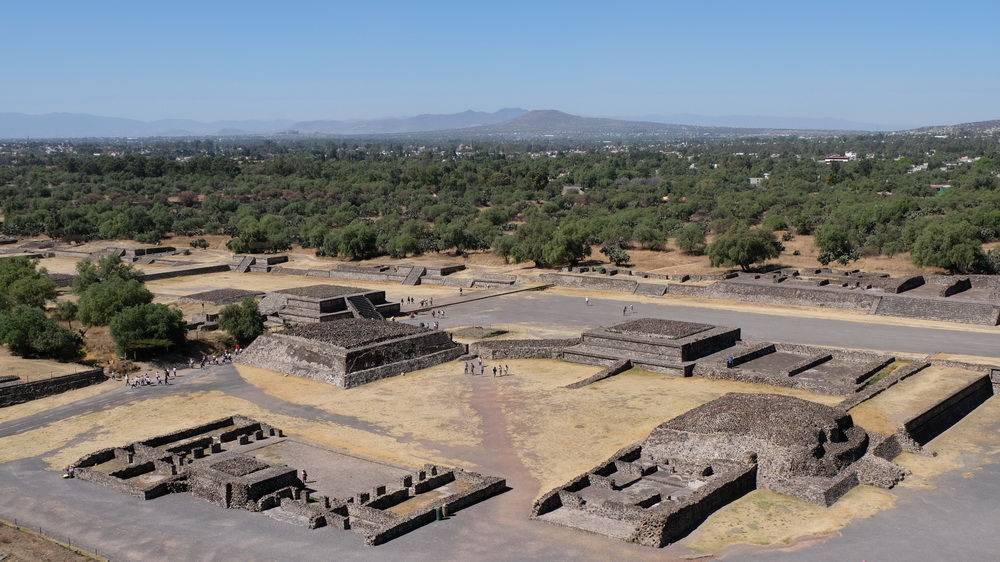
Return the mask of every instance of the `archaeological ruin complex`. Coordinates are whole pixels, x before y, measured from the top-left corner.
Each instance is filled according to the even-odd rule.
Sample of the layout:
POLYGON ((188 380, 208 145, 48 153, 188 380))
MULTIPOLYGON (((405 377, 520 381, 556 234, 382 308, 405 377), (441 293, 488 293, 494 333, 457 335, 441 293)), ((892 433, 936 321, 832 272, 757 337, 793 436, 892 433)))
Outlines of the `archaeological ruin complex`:
POLYGON ((84 456, 71 466, 77 477, 147 501, 166 494, 184 492, 224 508, 262 512, 273 518, 314 529, 326 526, 335 530, 350 530, 361 535, 367 545, 378 545, 439 519, 443 513, 451 513, 505 491, 505 480, 459 469, 427 464, 419 470, 392 466, 355 455, 348 456, 291 439, 272 426, 243 416, 232 416, 194 427, 115 448, 104 449, 84 456), (323 487, 339 492, 337 497, 313 494, 299 475, 299 470, 281 463, 286 458, 303 458, 328 467, 324 474, 334 474, 336 481, 323 483, 323 487), (350 490, 361 482, 369 482, 370 488, 350 490), (300 452, 290 456, 290 448, 300 452))

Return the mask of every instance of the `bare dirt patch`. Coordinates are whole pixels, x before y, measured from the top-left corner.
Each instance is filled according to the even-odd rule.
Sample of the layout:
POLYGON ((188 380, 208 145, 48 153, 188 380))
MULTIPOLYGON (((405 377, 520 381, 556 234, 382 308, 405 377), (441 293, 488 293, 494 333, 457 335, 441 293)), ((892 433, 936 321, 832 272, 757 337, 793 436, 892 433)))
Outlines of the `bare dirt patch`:
POLYGON ((245 365, 236 365, 238 371, 245 380, 271 395, 287 401, 315 407, 328 412, 349 416, 377 425, 396 437, 443 443, 454 446, 475 446, 481 443, 481 421, 469 404, 472 391, 470 383, 459 362, 449 362, 431 368, 345 390, 323 382, 279 373, 245 365))
POLYGON ((86 560, 98 560, 98 558, 81 554, 50 539, 32 532, 27 532, 0 521, 0 554, 5 555, 4 562, 36 562, 40 561, 53 562, 62 562, 86 560))
POLYGON ((888 491, 868 486, 859 486, 849 492, 830 508, 821 507, 799 499, 765 490, 754 491, 713 514, 681 544, 699 553, 716 553, 723 548, 737 544, 767 545, 786 544, 804 536, 825 535, 840 529, 854 519, 871 517, 880 511, 894 506, 896 496, 888 491))
POLYGON ((11 354, 7 346, 0 346, 0 375, 15 375, 20 377, 20 382, 30 382, 47 379, 58 376, 90 370, 88 366, 75 363, 67 363, 44 359, 28 359, 11 354))

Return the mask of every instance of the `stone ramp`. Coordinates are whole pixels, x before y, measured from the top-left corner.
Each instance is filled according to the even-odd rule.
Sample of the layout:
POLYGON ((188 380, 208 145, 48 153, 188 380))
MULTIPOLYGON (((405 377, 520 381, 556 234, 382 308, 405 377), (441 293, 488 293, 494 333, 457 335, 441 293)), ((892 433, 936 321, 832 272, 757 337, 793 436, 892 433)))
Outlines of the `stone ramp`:
POLYGON ((657 372, 687 376, 690 376, 695 362, 683 362, 661 355, 628 350, 625 351, 585 344, 580 344, 563 349, 563 361, 602 366, 610 368, 621 363, 623 355, 635 367, 640 367, 657 372))
POLYGON ((414 266, 407 275, 401 284, 413 286, 419 285, 421 277, 426 273, 426 268, 421 266, 414 266))
POLYGON ((636 285, 634 292, 635 295, 649 296, 662 297, 668 288, 664 285, 647 283, 641 283, 641 282, 636 285))
POLYGON ((284 510, 280 506, 260 512, 274 520, 293 525, 308 528, 310 527, 310 519, 303 515, 284 510))
POLYGON ((237 266, 236 271, 238 273, 246 273, 249 269, 255 262, 255 258, 249 256, 245 256, 240 262, 237 266))
POLYGON ((627 541, 636 530, 636 524, 625 520, 615 519, 576 509, 560 508, 536 517, 540 520, 582 530, 600 535, 627 541))
POLYGON ((583 380, 565 386, 564 388, 571 389, 579 388, 622 373, 633 368, 632 361, 627 359, 617 362, 594 375, 583 380))
POLYGON ((383 316, 376 308, 369 299, 362 295, 354 295, 346 297, 347 305, 354 313, 355 317, 371 319, 384 320, 383 316))

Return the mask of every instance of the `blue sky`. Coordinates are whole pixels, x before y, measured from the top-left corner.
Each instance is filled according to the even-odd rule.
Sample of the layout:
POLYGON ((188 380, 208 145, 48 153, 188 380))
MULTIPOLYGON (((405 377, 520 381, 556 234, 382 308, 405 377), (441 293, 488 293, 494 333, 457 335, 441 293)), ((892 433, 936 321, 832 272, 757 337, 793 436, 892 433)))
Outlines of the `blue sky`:
POLYGON ((505 108, 556 109, 583 116, 635 116, 651 114, 752 115, 831 118, 911 126, 1000 119, 1000 36, 996 34, 1000 5, 997 1, 758 1, 507 1, 502 2, 382 1, 100 1, 53 1, 43 3, 5 2, 2 10, 0 112, 42 113, 70 112, 142 119, 355 119, 505 108))

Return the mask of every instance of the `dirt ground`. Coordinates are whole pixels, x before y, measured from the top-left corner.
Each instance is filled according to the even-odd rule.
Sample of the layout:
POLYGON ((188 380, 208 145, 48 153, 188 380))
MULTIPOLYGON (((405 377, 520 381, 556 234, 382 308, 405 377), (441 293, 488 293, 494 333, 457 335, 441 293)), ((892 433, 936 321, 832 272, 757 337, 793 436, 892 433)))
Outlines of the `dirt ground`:
POLYGON ((29 382, 51 378, 57 376, 75 373, 89 369, 89 367, 74 363, 66 363, 52 360, 36 359, 27 359, 12 355, 6 346, 0 346, 0 375, 16 375, 20 377, 22 382, 29 382))
POLYGON ((97 558, 86 556, 32 532, 26 532, 0 521, 0 558, 6 562, 64 562, 88 560, 94 560, 97 558))

